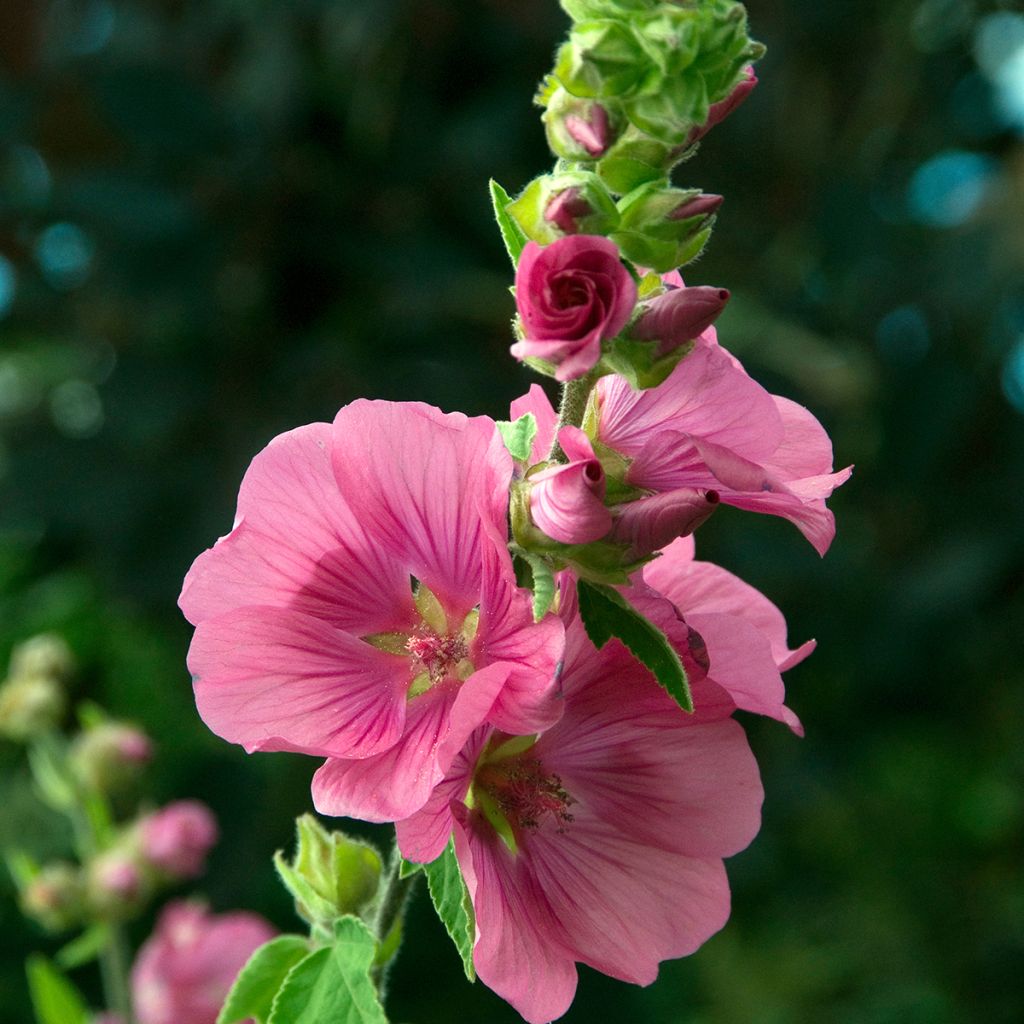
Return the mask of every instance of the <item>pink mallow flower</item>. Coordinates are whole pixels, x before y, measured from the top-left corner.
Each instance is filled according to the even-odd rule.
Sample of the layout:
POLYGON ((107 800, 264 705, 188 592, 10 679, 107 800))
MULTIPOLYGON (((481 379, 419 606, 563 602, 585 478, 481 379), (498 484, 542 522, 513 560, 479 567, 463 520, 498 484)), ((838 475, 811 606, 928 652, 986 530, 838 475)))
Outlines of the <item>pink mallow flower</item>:
POLYGON ((212 813, 203 803, 192 800, 182 800, 174 802, 142 819, 138 826, 139 848, 144 860, 162 873, 174 879, 194 878, 203 872, 207 855, 218 839, 218 825, 212 813))
POLYGON ((550 725, 561 712, 553 690, 564 630, 556 616, 534 624, 529 593, 517 589, 507 547, 507 501, 513 465, 492 420, 445 414, 427 405, 358 401, 340 410, 333 424, 313 424, 279 436, 254 459, 242 483, 233 532, 197 559, 185 582, 179 605, 197 628, 188 656, 200 715, 217 734, 250 750, 288 750, 329 758, 313 780, 314 801, 321 813, 380 821, 404 818, 420 808, 472 731, 484 721, 511 732, 531 732, 550 725))
POLYGON ((131 987, 135 1011, 139 1024, 215 1024, 224 1001, 237 975, 252 953, 276 934, 274 927, 257 915, 241 911, 212 916, 201 903, 175 902, 164 909, 151 936, 141 948, 131 971, 131 987))
MULTIPOLYGON (((696 340, 696 344, 660 386, 637 392, 618 375, 603 376, 595 385, 593 416, 587 420, 591 441, 598 446, 605 470, 640 497, 611 508, 614 524, 609 539, 631 545, 631 557, 640 558, 693 531, 721 503, 787 518, 823 555, 835 536, 835 521, 824 500, 851 475, 852 467, 833 473, 831 441, 811 412, 784 397, 771 395, 748 376, 737 359, 718 345, 715 329, 709 326, 696 340)), ((558 419, 544 391, 536 386, 513 404, 514 417, 532 411, 540 425, 533 452, 547 451, 558 419)), ((683 287, 678 273, 663 277, 669 287, 683 287)))
MULTIPOLYGON (((781 611, 757 589, 713 563, 694 560, 694 538, 689 537, 677 539, 641 570, 643 583, 671 602, 684 619, 687 627, 699 635, 706 651, 707 679, 704 685, 712 684, 722 689, 732 707, 764 715, 786 723, 798 736, 804 733, 797 716, 784 705, 785 690, 781 674, 811 655, 817 643, 811 639, 794 650, 788 647, 786 622, 781 611)), ((680 640, 671 624, 667 633, 686 654, 693 648, 688 638, 680 640)), ((704 697, 705 706, 716 702, 704 697)))
POLYGON ((531 241, 523 248, 516 274, 516 302, 524 338, 510 348, 516 359, 537 358, 556 366, 556 379, 564 382, 581 376, 593 368, 600 358, 602 341, 615 337, 630 319, 637 301, 637 285, 621 261, 618 249, 613 242, 600 236, 570 235, 543 247, 531 241))
MULTIPOLYGON (((541 736, 513 737, 488 729, 477 730, 421 813, 397 825, 399 845, 406 858, 427 862, 439 855, 454 831, 456 854, 473 903, 476 925, 473 961, 481 980, 512 1004, 530 1024, 542 1024, 566 1013, 575 993, 578 961, 623 981, 644 985, 654 982, 660 961, 690 954, 726 923, 731 898, 722 859, 744 848, 759 830, 762 790, 757 767, 741 727, 727 717, 731 708, 723 701, 700 713, 705 696, 718 689, 703 687, 696 671, 698 714, 685 714, 616 640, 595 652, 576 617, 568 627, 564 679, 565 715, 541 736)), ((571 615, 572 598, 563 593, 563 602, 571 615)))

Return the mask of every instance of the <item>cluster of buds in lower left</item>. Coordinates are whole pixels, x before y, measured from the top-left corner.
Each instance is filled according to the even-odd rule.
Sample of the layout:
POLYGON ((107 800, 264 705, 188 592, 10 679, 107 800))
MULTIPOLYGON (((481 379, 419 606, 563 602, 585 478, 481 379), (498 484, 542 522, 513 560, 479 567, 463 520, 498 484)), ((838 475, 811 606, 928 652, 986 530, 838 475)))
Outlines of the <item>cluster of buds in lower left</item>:
POLYGON ((0 736, 20 742, 27 742, 47 731, 56 728, 64 717, 67 707, 66 688, 74 669, 74 660, 66 643, 55 634, 40 634, 17 646, 12 653, 7 678, 0 686, 0 736))

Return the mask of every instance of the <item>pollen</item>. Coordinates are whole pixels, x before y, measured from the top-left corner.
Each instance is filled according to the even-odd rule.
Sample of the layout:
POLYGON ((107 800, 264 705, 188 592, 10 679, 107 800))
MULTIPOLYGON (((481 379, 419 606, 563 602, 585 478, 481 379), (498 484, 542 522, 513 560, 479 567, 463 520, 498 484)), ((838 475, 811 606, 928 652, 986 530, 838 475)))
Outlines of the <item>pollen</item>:
POLYGON ((417 632, 409 637, 405 646, 407 651, 429 677, 431 684, 435 684, 450 676, 460 676, 459 665, 468 658, 469 650, 465 637, 461 634, 439 634, 425 627, 421 632, 417 632))
POLYGON ((565 789, 559 776, 548 772, 537 758, 525 756, 484 763, 478 770, 473 784, 487 795, 504 818, 516 829, 536 832, 546 820, 554 823, 558 832, 564 832, 574 819, 569 809, 576 801, 565 789))

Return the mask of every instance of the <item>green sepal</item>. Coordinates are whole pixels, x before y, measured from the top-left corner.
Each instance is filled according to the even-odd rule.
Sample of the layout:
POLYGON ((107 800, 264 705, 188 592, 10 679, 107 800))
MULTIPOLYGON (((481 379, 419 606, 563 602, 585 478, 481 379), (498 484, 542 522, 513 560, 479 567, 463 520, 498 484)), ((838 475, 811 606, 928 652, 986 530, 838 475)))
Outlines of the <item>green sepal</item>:
POLYGON ((309 940, 299 935, 285 935, 276 937, 255 950, 237 976, 215 1024, 231 1024, 252 1018, 259 1024, 266 1024, 270 1017, 274 1000, 291 969, 310 954, 309 940))
POLYGON ((514 268, 518 266, 519 257, 528 239, 516 223, 508 214, 507 209, 512 200, 504 188, 493 179, 489 180, 489 187, 494 215, 503 241, 514 268))
POLYGON ((455 853, 454 839, 450 839, 443 854, 433 862, 424 866, 430 896, 437 914, 453 941, 462 960, 465 974, 470 981, 475 981, 476 975, 472 957, 475 934, 475 916, 469 894, 461 873, 455 853))
POLYGON ((601 361, 606 372, 623 376, 634 390, 643 390, 660 385, 672 372, 682 359, 693 347, 693 342, 678 347, 660 358, 656 357, 657 342, 623 338, 619 337, 606 344, 601 361))
POLYGON ((532 606, 534 622, 541 621, 553 605, 557 590, 553 568, 543 556, 527 550, 514 543, 510 548, 516 561, 526 566, 528 579, 522 585, 529 588, 533 593, 532 606))
POLYGON ((659 272, 665 272, 685 266, 700 256, 711 234, 713 219, 711 217, 708 226, 681 242, 657 239, 645 232, 634 231, 618 232, 610 236, 625 257, 639 264, 647 266, 659 272))
POLYGON ((564 236, 564 232, 545 217, 545 213, 550 203, 561 193, 574 188, 592 211, 579 219, 576 234, 606 235, 615 230, 619 222, 619 214, 613 197, 598 176, 591 171, 574 170, 536 177, 506 209, 527 237, 545 246, 564 236))
POLYGON ((664 633, 639 612, 613 587, 580 579, 577 585, 580 615, 587 633, 595 647, 601 648, 615 636, 629 649, 633 656, 652 672, 658 682, 684 711, 693 712, 693 703, 686 672, 678 654, 664 633))
POLYGON ((422 864, 409 861, 404 858, 400 859, 398 875, 400 879, 406 879, 420 872, 423 868, 422 864))
POLYGON ((366 925, 356 917, 346 916, 334 922, 332 943, 307 955, 290 969, 273 1000, 271 1012, 265 1024, 366 1024, 388 1024, 370 973, 376 952, 376 942, 366 925))
POLYGON ((538 430, 536 418, 532 413, 527 413, 513 421, 497 421, 496 424, 506 448, 514 459, 523 463, 528 463, 531 458, 532 446, 538 430))
POLYGON ((90 1016, 86 1003, 74 984, 69 980, 42 955, 32 955, 26 961, 26 971, 31 998, 37 1024, 88 1024, 90 1016))
POLYGON ((644 72, 644 50, 628 23, 614 19, 597 19, 575 24, 570 32, 568 41, 558 51, 554 73, 566 90, 576 96, 584 98, 618 97, 634 89, 644 72))

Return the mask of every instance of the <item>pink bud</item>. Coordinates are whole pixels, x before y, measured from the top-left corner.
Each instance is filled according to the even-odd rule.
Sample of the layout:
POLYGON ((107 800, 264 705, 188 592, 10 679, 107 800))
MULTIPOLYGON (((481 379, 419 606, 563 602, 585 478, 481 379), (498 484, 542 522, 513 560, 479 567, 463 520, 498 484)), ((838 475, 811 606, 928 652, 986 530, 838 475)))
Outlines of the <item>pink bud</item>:
POLYGON ((755 88, 758 82, 753 66, 749 66, 744 70, 745 78, 738 83, 727 97, 720 101, 710 106, 708 118, 703 125, 694 127, 687 138, 684 146, 689 147, 704 137, 710 130, 723 121, 741 105, 755 88))
POLYGON ((610 127, 607 111, 599 104, 594 104, 590 112, 589 121, 574 113, 565 117, 564 126, 569 135, 595 159, 603 156, 610 144, 610 127))
POLYGON ((140 845, 144 858, 155 867, 173 878, 195 877, 203 872, 207 854, 218 838, 217 822, 207 807, 200 802, 184 800, 175 802, 143 819, 140 825, 140 845))
POLYGON ((143 884, 142 874, 137 864, 126 854, 114 850, 103 855, 94 862, 91 873, 91 885, 94 893, 100 897, 101 902, 130 903, 134 902, 140 894, 143 884))
POLYGON ((677 206, 666 218, 670 221, 679 221, 691 219, 697 217, 707 217, 717 213, 724 200, 722 196, 713 194, 702 194, 677 206))
POLYGON ((558 228, 566 235, 579 233, 579 219, 592 215, 594 211, 590 204, 582 195, 580 189, 574 187, 570 187, 556 194, 548 203, 544 212, 544 219, 558 228))
POLYGON ((698 337, 714 323, 723 310, 730 297, 729 290, 704 286, 673 289, 645 304, 644 311, 632 329, 631 336, 636 339, 658 341, 657 356, 663 356, 698 337))
POLYGON ((603 503, 606 487, 604 470, 584 432, 576 427, 564 426, 559 433, 559 443, 569 460, 568 464, 552 466, 530 478, 533 485, 530 495, 531 513, 535 524, 552 539, 568 544, 584 544, 598 540, 606 534, 611 526, 611 514, 603 503))
POLYGON ((700 490, 684 488, 644 498, 619 506, 610 535, 610 540, 631 545, 627 557, 640 558, 662 549, 678 537, 687 536, 710 517, 719 503, 719 494, 713 490, 700 490))

